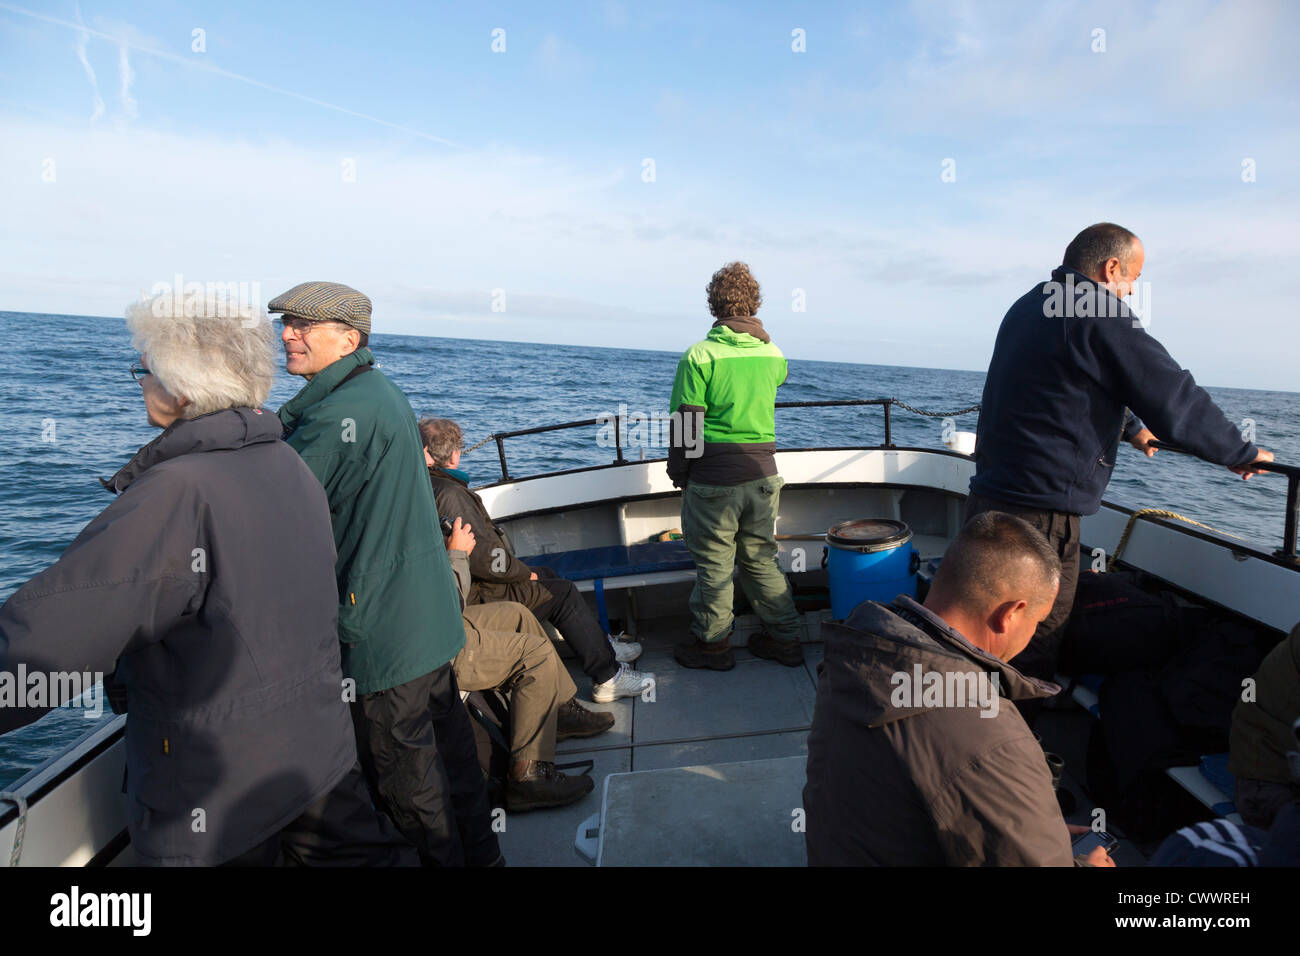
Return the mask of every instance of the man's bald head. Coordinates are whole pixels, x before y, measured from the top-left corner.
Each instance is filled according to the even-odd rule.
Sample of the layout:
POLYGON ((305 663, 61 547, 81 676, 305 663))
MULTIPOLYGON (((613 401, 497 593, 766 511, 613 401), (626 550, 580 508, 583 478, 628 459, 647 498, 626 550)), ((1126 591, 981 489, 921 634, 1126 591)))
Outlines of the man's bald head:
POLYGON ((1038 623, 1050 612, 1060 581, 1061 561, 1044 536, 1021 518, 993 510, 973 517, 949 545, 924 603, 978 645, 1007 661, 1027 645, 1038 623))
POLYGON ((1124 227, 1113 223, 1103 222, 1086 227, 1067 246, 1061 263, 1066 267, 1087 276, 1107 288, 1120 298, 1129 295, 1141 274, 1145 260, 1144 247, 1136 234, 1124 227))

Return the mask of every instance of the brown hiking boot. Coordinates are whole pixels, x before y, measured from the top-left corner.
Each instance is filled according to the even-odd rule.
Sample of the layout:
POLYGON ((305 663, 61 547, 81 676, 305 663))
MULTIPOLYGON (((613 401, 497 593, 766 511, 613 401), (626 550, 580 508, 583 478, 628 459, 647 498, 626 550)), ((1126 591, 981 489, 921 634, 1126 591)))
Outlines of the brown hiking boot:
POLYGON ((595 736, 611 728, 616 720, 612 713, 589 711, 581 706, 575 697, 561 705, 557 711, 556 738, 557 742, 572 738, 582 738, 595 736))
POLYGON ((735 658, 727 638, 714 642, 705 642, 693 637, 690 642, 675 645, 673 649, 674 657, 679 664, 688 668, 705 668, 723 671, 731 670, 735 665, 735 658))
POLYGON ((748 648, 755 656, 776 661, 784 665, 792 667, 801 665, 804 661, 802 645, 797 641, 780 641, 770 636, 765 631, 761 630, 751 636, 748 642, 748 648))
POLYGON ((564 806, 579 800, 594 789, 594 780, 586 774, 568 776, 556 770, 553 762, 528 760, 516 762, 512 768, 506 791, 506 807, 509 812, 522 812, 535 809, 564 806))

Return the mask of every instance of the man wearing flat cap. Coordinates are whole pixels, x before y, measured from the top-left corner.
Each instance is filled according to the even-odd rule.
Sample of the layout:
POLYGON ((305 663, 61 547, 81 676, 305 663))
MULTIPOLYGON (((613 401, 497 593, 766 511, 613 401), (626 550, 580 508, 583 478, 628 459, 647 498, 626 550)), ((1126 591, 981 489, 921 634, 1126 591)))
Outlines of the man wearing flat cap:
POLYGON ((346 699, 350 700, 358 751, 375 802, 417 847, 426 865, 492 865, 502 861, 468 715, 461 703, 451 663, 465 642, 457 588, 445 549, 413 411, 405 395, 377 369, 368 344, 372 303, 363 293, 337 283, 307 281, 272 299, 267 311, 280 314, 287 372, 308 379, 303 389, 278 411, 289 441, 324 487, 332 515, 340 605, 338 627, 346 699))

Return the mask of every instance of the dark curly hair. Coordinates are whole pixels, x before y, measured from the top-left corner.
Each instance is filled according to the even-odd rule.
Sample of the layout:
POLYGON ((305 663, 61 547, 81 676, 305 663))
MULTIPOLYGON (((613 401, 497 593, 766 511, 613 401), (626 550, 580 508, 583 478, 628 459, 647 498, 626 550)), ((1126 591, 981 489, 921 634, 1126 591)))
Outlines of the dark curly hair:
POLYGON ((762 301, 759 283, 752 275, 747 264, 742 262, 730 262, 714 273, 706 289, 710 312, 715 319, 756 315, 762 301))

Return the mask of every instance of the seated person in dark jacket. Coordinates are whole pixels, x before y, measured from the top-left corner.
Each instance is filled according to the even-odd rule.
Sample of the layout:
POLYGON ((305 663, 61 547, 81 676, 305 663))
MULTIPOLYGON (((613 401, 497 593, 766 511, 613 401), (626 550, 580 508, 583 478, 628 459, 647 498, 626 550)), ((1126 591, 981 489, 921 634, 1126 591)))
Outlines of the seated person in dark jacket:
MULTIPOLYGON (((0 671, 112 670, 126 697, 126 819, 136 863, 152 865, 417 863, 416 852, 373 807, 360 766, 340 667, 333 539, 325 491, 296 453, 282 441, 278 417, 259 407, 267 398, 274 373, 269 324, 263 316, 250 325, 235 311, 195 315, 178 291, 132 305, 126 316, 141 363, 134 368, 149 423, 164 430, 104 485, 116 498, 71 544, 56 563, 23 586, 0 609, 0 671)), ((35 719, 46 707, 0 708, 0 733, 35 719)))
POLYGON ((1300 623, 1264 659, 1254 677, 1253 692, 1237 704, 1233 712, 1230 734, 1230 769, 1235 779, 1234 801, 1244 823, 1268 829, 1281 809, 1300 800, 1300 782, 1289 763, 1291 754, 1298 749, 1293 729, 1300 716, 1300 623))
POLYGON ((1024 673, 1049 679, 1054 675, 1060 638, 1070 613, 1078 577, 1080 516, 1096 513, 1114 466, 1120 436, 1151 457, 1157 437, 1249 478, 1254 464, 1272 461, 1272 454, 1243 439, 1241 432, 1147 330, 1122 299, 1134 291, 1144 264, 1144 247, 1135 234, 1113 223, 1100 223, 1083 230, 1066 248, 1062 264, 1010 307, 998 331, 982 397, 973 476, 966 517, 994 509, 1022 517, 1047 536, 1062 562, 1062 580, 1056 602, 1016 666, 1024 673))
POLYGON ((446 543, 452 568, 460 593, 466 633, 465 646, 452 662, 458 686, 465 691, 500 690, 510 694, 511 765, 506 786, 506 807, 513 812, 568 805, 592 791, 595 782, 588 775, 567 776, 555 769, 555 744, 562 739, 592 737, 607 730, 614 724, 614 714, 589 712, 577 702, 575 685, 536 617, 520 603, 503 601, 464 606, 471 584, 469 557, 476 548, 476 538, 470 527, 457 517, 446 543))
MULTIPOLYGON (((825 647, 808 746, 807 782, 803 792, 808 860, 811 865, 937 866, 1072 865, 1071 836, 1055 796, 1045 755, 1011 700, 1052 695, 1058 687, 1023 675, 1006 662, 1025 646, 1053 604, 1061 565, 1047 541, 1027 523, 1013 516, 988 511, 968 522, 949 547, 923 605, 902 594, 889 606, 867 601, 858 606, 843 624, 823 623, 825 647)), ((1081 861, 1091 865, 1114 865, 1100 846, 1081 861)))
MULTIPOLYGON (((1250 788, 1243 797, 1243 777, 1237 777, 1235 802, 1245 824, 1239 825, 1222 818, 1182 828, 1167 838, 1150 861, 1151 866, 1195 866, 1218 867, 1239 866, 1300 867, 1300 717, 1296 717, 1282 732, 1270 722, 1261 735, 1259 755, 1278 747, 1282 750, 1283 768, 1280 772, 1292 788, 1250 788)), ((1240 705, 1233 722, 1233 759, 1237 759, 1237 748, 1248 728, 1242 728, 1240 705)), ((1290 641, 1283 641, 1276 650, 1288 656, 1294 654, 1299 625, 1292 632, 1290 641)), ((1247 719, 1252 725, 1258 719, 1257 715, 1247 719)), ((1264 663, 1278 660, 1271 655, 1264 663)), ((1294 669, 1294 661, 1287 661, 1287 666, 1294 669)), ((1266 766, 1273 766, 1270 754, 1266 766)), ((1275 783, 1254 779, 1255 783, 1275 783)))
POLYGON ((639 695, 654 685, 654 674, 633 670, 629 665, 641 654, 640 644, 618 640, 605 633, 571 581, 557 577, 547 568, 534 569, 516 559, 508 542, 493 523, 480 497, 468 488, 468 476, 458 468, 463 447, 461 430, 453 420, 424 418, 419 424, 439 516, 449 520, 459 517, 479 535, 479 544, 470 556, 472 579, 467 605, 507 600, 523 604, 540 619, 554 625, 577 654, 582 666, 593 682, 593 699, 601 704, 639 695))

